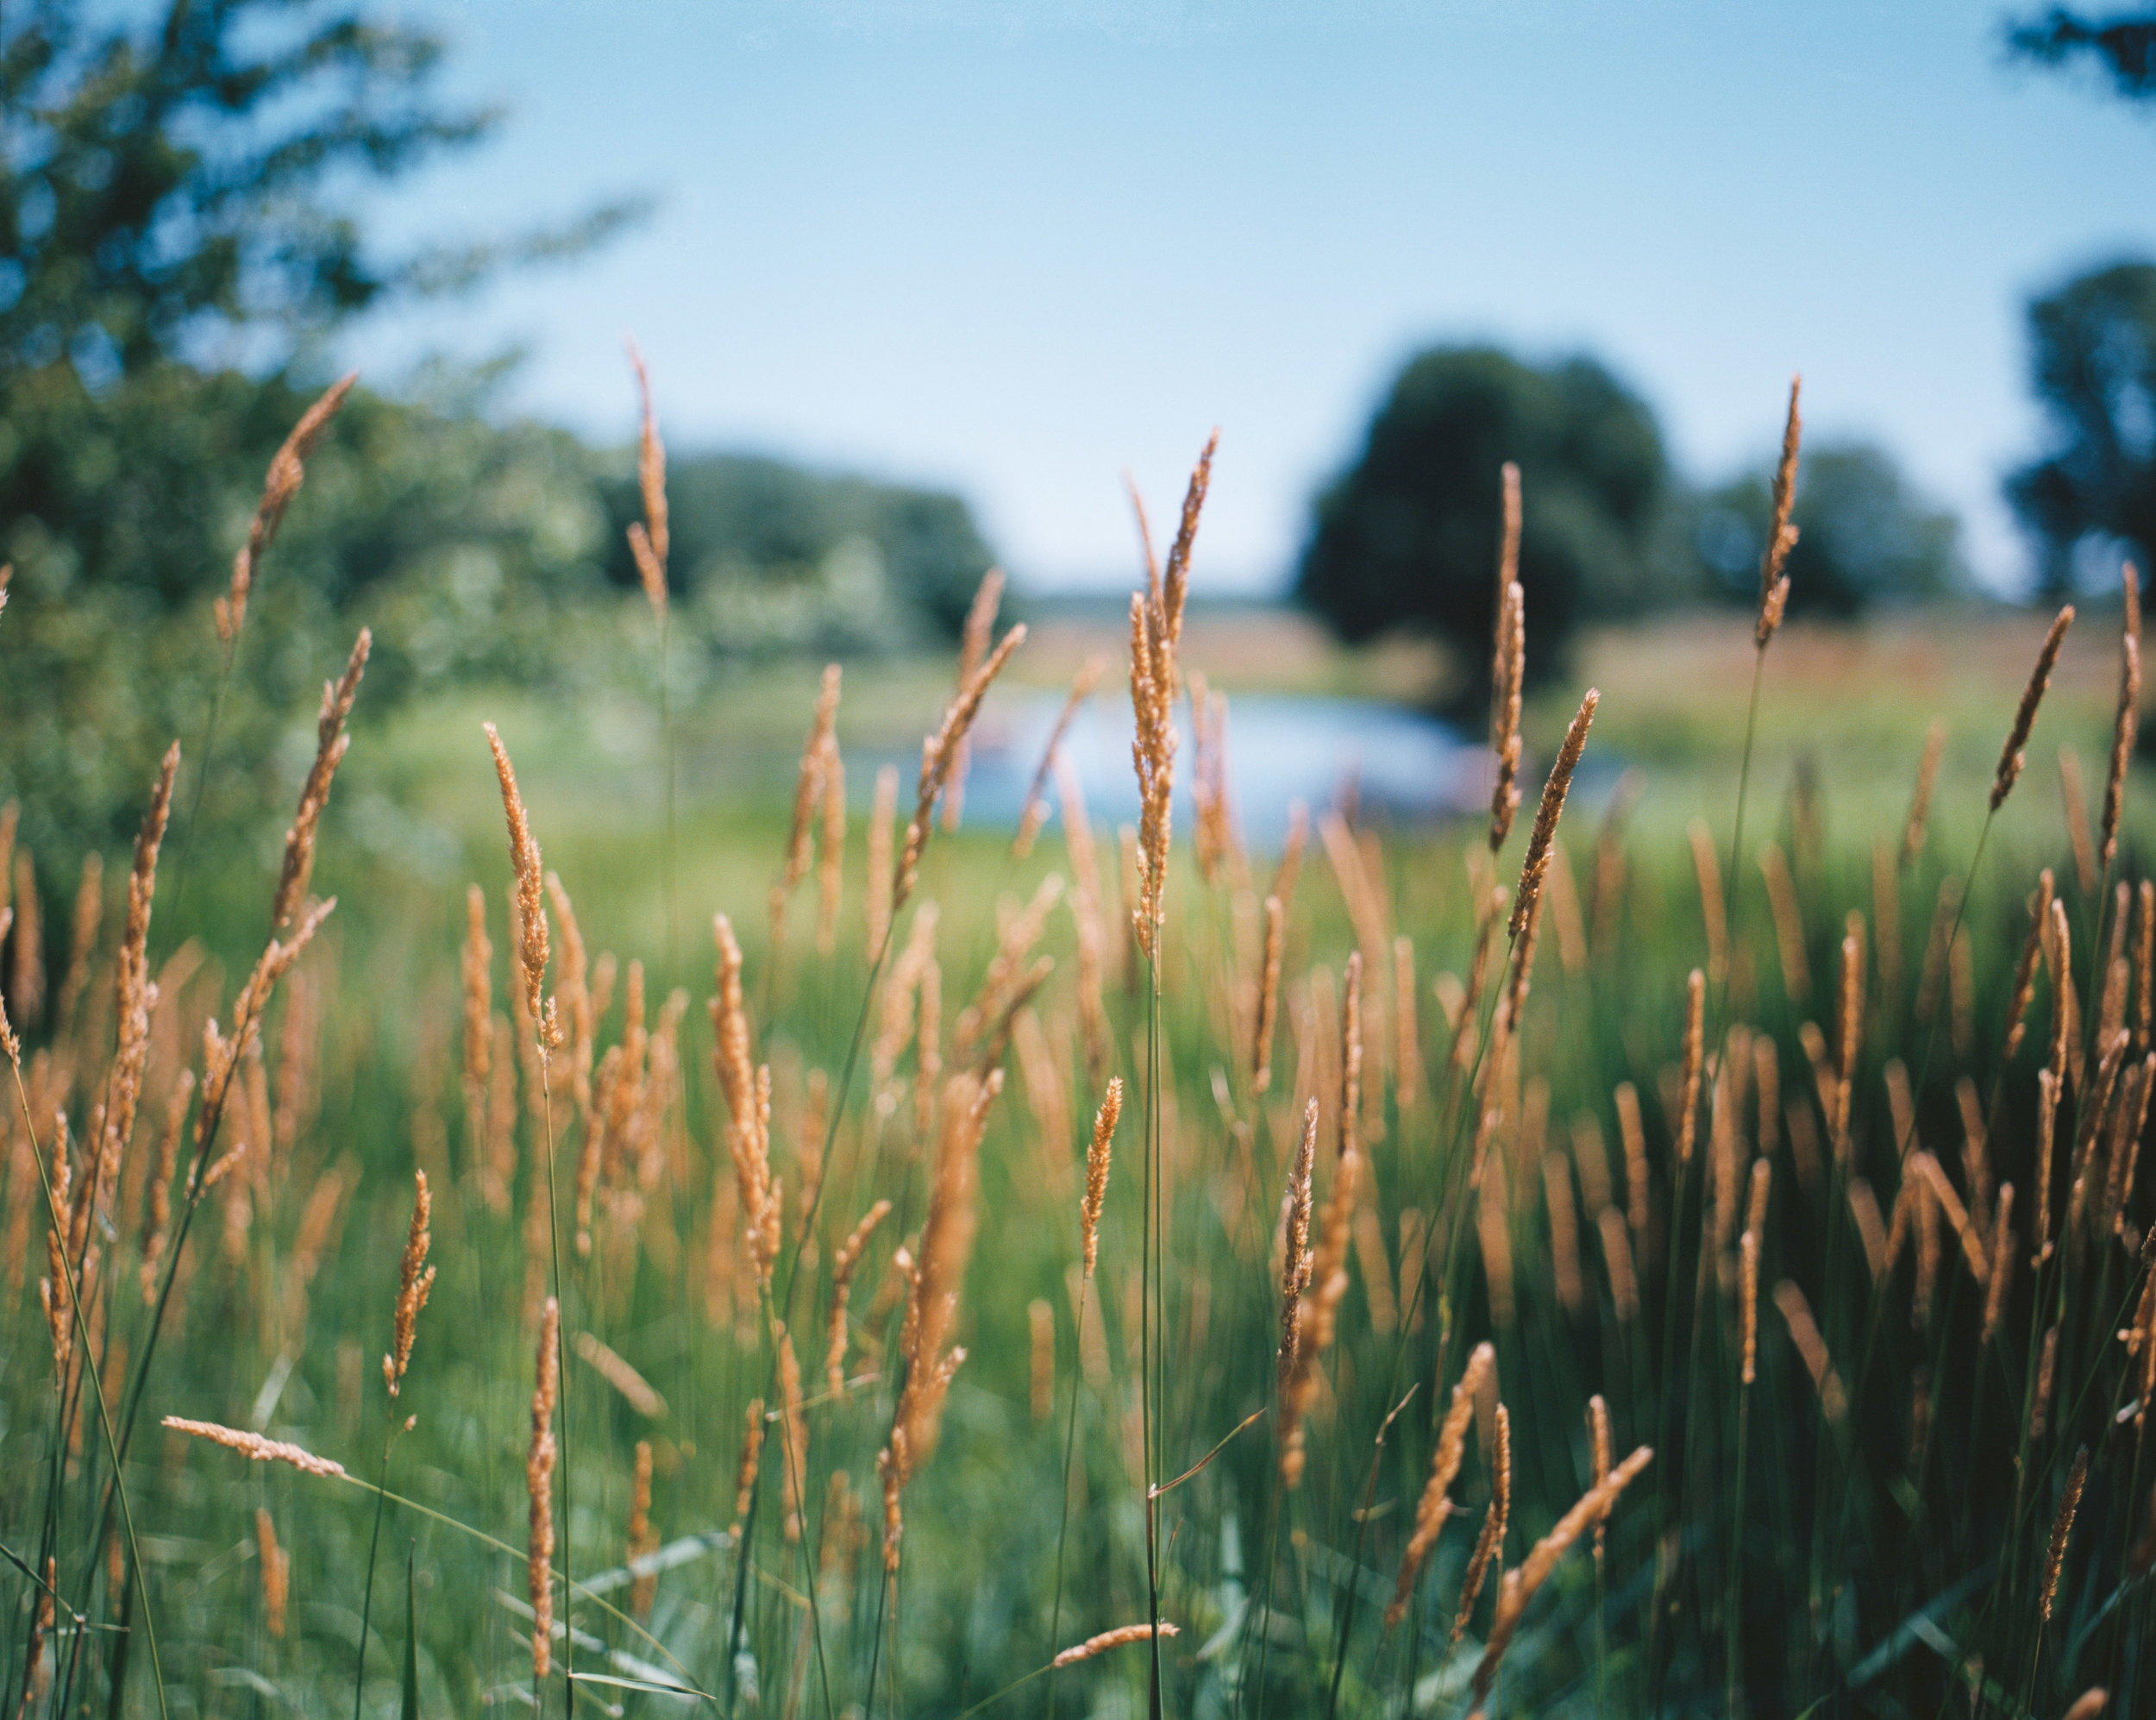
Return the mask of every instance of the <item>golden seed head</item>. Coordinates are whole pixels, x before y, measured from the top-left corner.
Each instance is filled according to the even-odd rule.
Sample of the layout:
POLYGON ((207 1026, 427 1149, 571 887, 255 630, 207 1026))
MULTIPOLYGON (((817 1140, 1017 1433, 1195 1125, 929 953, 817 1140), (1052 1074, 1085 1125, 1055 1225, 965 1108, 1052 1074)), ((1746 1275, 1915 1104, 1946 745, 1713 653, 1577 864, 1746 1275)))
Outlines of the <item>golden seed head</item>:
POLYGON ((2020 701, 1997 765, 1990 799, 1990 808, 1996 812, 2010 792, 2026 761, 2023 751, 2057 659, 2065 631, 2075 618, 2075 608, 2070 604, 2061 608, 2047 632, 2020 701))
POLYGON ((1589 687, 1569 727, 1545 785, 1525 856, 1508 929, 1509 935, 1517 938, 1526 926, 1530 911, 1539 897, 1550 862, 1550 846, 1599 702, 1599 690, 1589 687))
POLYGON ((2075 1518, 2085 1480, 2089 1458, 2088 1449, 2084 1445, 2077 1450, 2051 1530, 2040 1602, 2040 1625, 2049 1623, 2075 1518))
POLYGON ((201 1438, 235 1451, 254 1461, 281 1461, 310 1474, 328 1478, 343 1477, 347 1472, 342 1465, 311 1453, 295 1444, 271 1440, 258 1433, 169 1416, 162 1417, 162 1425, 171 1430, 201 1438))
POLYGON ((1059 1668, 1086 1660, 1109 1650, 1132 1643, 1154 1641, 1156 1635, 1163 1639, 1180 1635, 1179 1627, 1163 1620, 1157 1624, 1137 1623, 1118 1627, 1100 1633, 1080 1643, 1056 1653, 1051 1664, 1059 1668))
POLYGON ((1113 1135, 1119 1119, 1123 1098, 1123 1084, 1119 1076, 1109 1080, 1095 1121, 1087 1155, 1086 1188, 1081 1204, 1081 1246, 1084 1272, 1090 1277, 1097 1263, 1099 1227, 1108 1180, 1113 1135))
POLYGON ((389 1397, 398 1397, 408 1365, 415 1337, 417 1317, 426 1304, 437 1272, 426 1261, 430 1245, 430 1194, 425 1171, 416 1171, 416 1198, 405 1246, 400 1264, 399 1289, 395 1309, 392 1351, 383 1358, 383 1370, 389 1397))

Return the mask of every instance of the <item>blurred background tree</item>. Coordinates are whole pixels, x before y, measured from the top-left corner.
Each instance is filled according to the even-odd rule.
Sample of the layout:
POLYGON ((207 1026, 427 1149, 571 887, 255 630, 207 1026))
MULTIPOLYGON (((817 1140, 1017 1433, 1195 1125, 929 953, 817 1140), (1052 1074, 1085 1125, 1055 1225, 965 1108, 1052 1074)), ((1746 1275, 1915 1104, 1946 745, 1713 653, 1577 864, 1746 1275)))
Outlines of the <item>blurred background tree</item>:
MULTIPOLYGON (((837 651, 884 650, 959 632, 978 582, 993 559, 964 500, 953 494, 883 483, 856 475, 814 472, 777 460, 743 455, 705 454, 674 458, 668 465, 672 583, 692 599, 709 648, 719 656, 796 650, 837 651)), ((605 499, 612 526, 608 574, 618 586, 634 589, 639 581, 624 534, 642 507, 634 480, 625 474, 607 486, 605 499)))
MULTIPOLYGON (((2009 476, 2008 497, 2040 546, 2039 570, 2045 592, 2063 594, 2078 585, 2077 552, 2088 546, 2122 551, 2146 569, 2156 550, 2156 264, 2125 261, 2078 278, 2032 303, 2028 311, 2032 385, 2046 411, 2051 445, 2048 453, 2009 476)), ((2100 556, 2103 566, 2091 574, 2107 585, 2117 577, 2115 556, 2100 556)))
POLYGON ((2097 19, 2055 7, 2041 16, 2008 26, 2008 50, 2017 57, 2046 66, 2093 68, 2107 80, 2115 93, 2129 101, 2156 101, 2156 12, 2122 13, 2097 19))
MULTIPOLYGON (((23 802, 25 840, 62 855, 126 835, 164 745, 203 738, 223 664, 206 609, 224 584, 273 451, 327 380, 329 339, 357 316, 392 303, 469 289, 508 269, 587 253, 641 211, 634 199, 581 211, 555 228, 383 254, 356 215, 364 185, 395 182, 489 137, 498 115, 448 104, 437 87, 444 44, 426 31, 311 0, 173 0, 160 13, 31 0, 0 12, 0 558, 16 568, 0 687, 0 797, 23 802)), ((356 389, 316 456, 256 593, 242 660, 225 694, 204 819, 226 825, 274 823, 305 763, 279 738, 310 720, 314 686, 338 666, 362 621, 375 630, 362 725, 413 688, 486 677, 573 690, 602 682, 642 646, 618 621, 642 599, 618 593, 633 458, 499 410, 506 364, 408 378, 397 395, 356 389)), ((771 461, 676 459, 674 565, 695 626, 674 659, 685 678, 743 651, 881 647, 956 625, 990 554, 957 498, 793 471, 771 461)))
POLYGON ((1409 361, 1379 408, 1355 463, 1319 497, 1294 594, 1350 643, 1366 640, 1396 626, 1429 630, 1453 648, 1460 666, 1458 703, 1468 709, 1486 700, 1500 527, 1501 464, 1520 465, 1525 497, 1520 574, 1526 596, 1528 677, 1544 679, 1562 662, 1566 638, 1583 616, 1633 613, 1661 595, 1666 575, 1654 551, 1670 476, 1660 433, 1649 407, 1592 358, 1570 357, 1539 367, 1488 346, 1434 348, 1409 361))
MULTIPOLYGON (((1915 490, 1891 455, 1872 443, 1844 442, 1808 445, 1802 459, 1794 515, 1801 536, 1786 565, 1790 580, 1789 614, 1852 618, 1872 605, 1897 605, 1947 598, 1966 590, 1967 571, 1959 548, 1959 523, 1952 513, 1934 506, 1915 490)), ((1765 463, 1691 499, 1692 544, 1714 593, 1744 607, 1757 605, 1759 563, 1771 514, 1772 462, 1765 463)))

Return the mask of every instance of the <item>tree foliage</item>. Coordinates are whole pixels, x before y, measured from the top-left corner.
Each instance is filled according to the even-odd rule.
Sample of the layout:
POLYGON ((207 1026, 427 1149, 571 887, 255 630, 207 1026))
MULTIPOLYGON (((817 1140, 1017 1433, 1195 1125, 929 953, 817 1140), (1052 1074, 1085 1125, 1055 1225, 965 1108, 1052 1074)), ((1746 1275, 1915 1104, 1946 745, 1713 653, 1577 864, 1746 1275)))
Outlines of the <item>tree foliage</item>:
POLYGON ((2007 38, 2009 51, 2018 57, 2053 66, 2090 65, 2105 77, 2116 94, 2130 102, 2156 101, 2156 12, 2124 13, 2097 20, 2056 7, 2040 17, 2009 26, 2007 38))
POLYGON ((1483 691, 1495 601, 1502 464, 1520 466, 1525 499, 1520 571, 1526 594, 1529 677, 1545 675, 1560 661, 1564 640, 1582 615, 1633 610, 1657 585, 1656 534, 1668 478, 1661 436, 1649 408, 1593 359, 1575 356, 1539 367, 1490 347, 1444 347, 1424 352, 1407 364, 1380 406, 1355 463, 1321 495, 1297 580, 1296 596, 1351 642, 1401 625, 1427 628, 1454 644, 1470 671, 1470 704, 1483 691))
POLYGON ((2156 550, 2156 264, 2125 261, 2080 277, 2032 303, 2028 311, 2032 385, 2046 413, 2050 450, 2010 475, 2008 497, 2040 546, 2042 581, 2046 591, 2065 591, 2075 582, 2074 553, 2085 541, 2108 539, 2122 543, 2147 567, 2156 550))
MULTIPOLYGON (((1808 446, 1803 453, 1793 516, 1801 535, 1785 565, 1790 581, 1789 613, 1850 617, 1875 604, 1908 603, 1948 596, 1966 584, 1956 517, 1921 496, 1889 452, 1870 443, 1844 442, 1808 446)), ((1765 464, 1707 493, 1695 503, 1694 546, 1718 593, 1748 608, 1758 602, 1758 568, 1771 519, 1773 465, 1765 464)))
MULTIPOLYGON (((668 468, 672 580, 712 614, 711 644, 719 652, 793 646, 837 650, 886 646, 918 631, 915 617, 956 637, 981 576, 993 558, 964 501, 954 494, 883 483, 856 475, 818 473, 768 458, 716 453, 674 459, 668 468)), ((606 498, 615 524, 610 573, 624 587, 637 583, 623 533, 642 506, 634 484, 624 480, 610 486, 606 498)))

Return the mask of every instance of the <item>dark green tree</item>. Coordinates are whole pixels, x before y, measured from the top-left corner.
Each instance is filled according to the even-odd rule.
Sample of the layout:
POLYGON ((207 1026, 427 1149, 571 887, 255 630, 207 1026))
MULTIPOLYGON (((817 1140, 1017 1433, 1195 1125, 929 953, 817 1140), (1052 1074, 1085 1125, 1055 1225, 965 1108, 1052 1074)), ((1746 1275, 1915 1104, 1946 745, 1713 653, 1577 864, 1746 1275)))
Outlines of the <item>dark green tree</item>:
POLYGON ((1397 627, 1426 628, 1454 646, 1467 673, 1460 697, 1468 708, 1486 695, 1500 530, 1501 465, 1511 460, 1521 468, 1524 498, 1520 575, 1526 595, 1528 673, 1532 680, 1555 668, 1575 623, 1585 614, 1633 612, 1657 588, 1656 525, 1666 494, 1667 465, 1659 431, 1649 408, 1593 359, 1575 356, 1539 367, 1490 347, 1429 349, 1409 361, 1380 406, 1355 463, 1321 494, 1295 586, 1297 599, 1352 642, 1397 627))
MULTIPOLYGON (((1849 617, 1872 605, 1915 602, 1949 595, 1966 584, 1966 570, 1959 549, 1959 521, 1916 492, 1890 453, 1869 443, 1845 443, 1808 445, 1801 464, 1793 517, 1801 534, 1785 568, 1790 579, 1789 613, 1849 617)), ((1757 604, 1759 562, 1771 518, 1772 467, 1767 464, 1696 499, 1692 540, 1712 589, 1745 607, 1757 604)))
POLYGON ((2087 540, 2118 542, 2147 568, 2156 552, 2156 264, 2125 261, 2078 278, 2032 303, 2028 311, 2032 385, 2046 411, 2050 451, 2009 476, 2006 493, 2040 548, 2040 580, 2046 593, 2064 593, 2075 583, 2075 552, 2087 540))

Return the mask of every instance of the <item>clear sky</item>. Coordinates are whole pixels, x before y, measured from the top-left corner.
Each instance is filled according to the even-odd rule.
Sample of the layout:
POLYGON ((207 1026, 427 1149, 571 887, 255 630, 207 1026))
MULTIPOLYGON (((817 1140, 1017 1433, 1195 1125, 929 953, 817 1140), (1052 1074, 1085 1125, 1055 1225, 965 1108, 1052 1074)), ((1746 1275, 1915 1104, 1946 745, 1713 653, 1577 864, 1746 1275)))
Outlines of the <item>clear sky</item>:
POLYGON ((1163 510, 1212 425, 1223 441, 1196 571, 1201 591, 1277 589, 1294 563, 1314 490, 1352 455, 1369 411, 1401 358, 1424 342, 1487 336, 1536 355, 1591 348, 1647 397, 1685 470, 1713 478, 1771 447, 1789 373, 1802 370, 1813 432, 1877 436, 1965 522, 1969 556, 1989 582, 2011 584, 2026 562, 1996 484, 2038 435, 2025 381, 2022 304, 2085 265, 2156 252, 2156 124, 2083 82, 2006 63, 1999 7, 1927 0, 405 0, 401 12, 450 36, 454 91, 511 108, 491 144, 399 188, 380 211, 385 233, 440 235, 530 224, 625 191, 655 196, 654 217, 597 258, 356 330, 350 355, 390 382, 423 349, 475 356, 528 346, 515 404, 596 436, 627 437, 635 417, 620 336, 633 330, 651 361, 668 439, 678 448, 753 448, 956 487, 1020 581, 1041 587, 1125 581, 1133 562, 1119 474, 1128 467, 1163 510))

